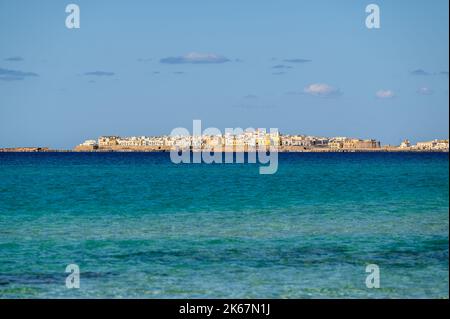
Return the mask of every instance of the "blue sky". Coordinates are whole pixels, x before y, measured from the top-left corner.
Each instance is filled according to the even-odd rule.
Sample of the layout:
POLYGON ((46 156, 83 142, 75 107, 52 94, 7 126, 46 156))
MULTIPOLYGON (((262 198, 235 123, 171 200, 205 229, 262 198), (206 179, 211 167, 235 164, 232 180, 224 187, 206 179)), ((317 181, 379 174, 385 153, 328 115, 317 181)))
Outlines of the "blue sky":
POLYGON ((86 139, 106 135, 150 135, 169 134, 174 127, 192 128, 192 119, 201 119, 204 127, 213 126, 223 130, 227 127, 276 127, 283 133, 298 133, 326 136, 349 136, 380 139, 383 144, 398 144, 404 137, 414 141, 448 137, 449 95, 448 87, 449 23, 447 0, 343 1, 328 0, 308 1, 236 1, 99 1, 49 1, 0 0, 0 147, 23 146, 48 146, 58 148, 70 148, 86 139), (379 4, 381 11, 381 29, 367 29, 365 7, 370 3, 379 4), (65 8, 68 3, 78 4, 81 11, 81 29, 67 29, 65 8))

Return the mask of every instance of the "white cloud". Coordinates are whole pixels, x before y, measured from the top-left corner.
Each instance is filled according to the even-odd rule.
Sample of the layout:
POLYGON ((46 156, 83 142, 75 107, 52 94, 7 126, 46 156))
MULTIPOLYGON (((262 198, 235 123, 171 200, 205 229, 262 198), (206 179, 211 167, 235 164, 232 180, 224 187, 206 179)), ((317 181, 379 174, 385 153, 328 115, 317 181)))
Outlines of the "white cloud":
POLYGON ((395 97, 395 93, 391 90, 380 90, 376 92, 376 97, 382 99, 389 99, 395 97))
POLYGON ((308 86, 304 88, 303 92, 314 96, 325 97, 337 96, 340 95, 340 91, 336 88, 327 84, 321 83, 316 83, 308 86))
POLYGON ((433 94, 433 90, 428 87, 420 87, 417 91, 418 94, 425 95, 429 95, 433 94))

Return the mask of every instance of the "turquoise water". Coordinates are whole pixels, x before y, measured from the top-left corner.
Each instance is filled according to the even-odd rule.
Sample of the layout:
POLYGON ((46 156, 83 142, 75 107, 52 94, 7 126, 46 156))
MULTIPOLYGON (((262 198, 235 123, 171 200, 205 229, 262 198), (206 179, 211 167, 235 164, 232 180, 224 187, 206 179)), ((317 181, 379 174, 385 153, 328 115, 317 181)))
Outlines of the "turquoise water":
POLYGON ((0 298, 110 298, 342 298, 449 298, 449 154, 356 153, 352 154, 280 154, 278 172, 274 175, 259 175, 257 164, 172 164, 166 153, 62 153, 14 154, 0 153, 0 298), (64 268, 72 262, 80 266, 80 289, 66 289, 64 268), (380 289, 367 289, 365 267, 373 263, 380 267, 380 289))

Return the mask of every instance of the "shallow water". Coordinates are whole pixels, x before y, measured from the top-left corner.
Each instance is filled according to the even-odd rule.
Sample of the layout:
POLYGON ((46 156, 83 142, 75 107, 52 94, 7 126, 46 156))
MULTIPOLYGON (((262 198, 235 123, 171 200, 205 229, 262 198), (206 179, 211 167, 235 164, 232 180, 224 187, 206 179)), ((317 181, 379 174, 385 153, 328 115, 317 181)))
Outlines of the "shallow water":
POLYGON ((279 154, 279 169, 275 175, 258 175, 259 164, 172 164, 167 153, 0 153, 0 298, 79 298, 83 297, 168 298, 341 298, 448 298, 449 284, 449 156, 443 153, 319 153, 279 154), (66 266, 72 263, 79 265, 81 272, 81 289, 65 288, 66 266), (381 288, 372 290, 366 287, 366 265, 373 263, 380 267, 381 288))

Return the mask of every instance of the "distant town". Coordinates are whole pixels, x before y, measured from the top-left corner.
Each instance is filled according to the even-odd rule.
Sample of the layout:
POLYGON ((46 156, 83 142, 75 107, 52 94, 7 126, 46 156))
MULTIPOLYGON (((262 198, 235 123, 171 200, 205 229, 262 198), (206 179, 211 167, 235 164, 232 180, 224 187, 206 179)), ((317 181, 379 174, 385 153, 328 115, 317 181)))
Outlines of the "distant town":
POLYGON ((117 136, 102 136, 95 140, 89 139, 78 145, 72 150, 56 150, 46 147, 28 147, 0 148, 0 152, 115 152, 164 152, 176 149, 197 151, 202 150, 229 152, 249 152, 261 150, 275 150, 279 152, 362 152, 366 151, 393 152, 411 151, 422 152, 449 152, 449 139, 441 140, 437 139, 429 141, 419 142, 413 145, 406 139, 399 145, 382 145, 377 139, 365 139, 345 137, 323 137, 303 135, 291 135, 276 133, 268 133, 264 131, 255 130, 255 131, 233 134, 229 133, 217 135, 140 136, 123 137, 117 136))
POLYGON ((344 137, 322 137, 303 135, 287 135, 276 133, 268 133, 264 131, 255 130, 236 134, 228 133, 220 135, 154 136, 125 137, 115 136, 102 136, 95 140, 87 140, 74 148, 74 151, 169 151, 173 149, 193 150, 230 151, 238 151, 249 152, 262 149, 270 150, 271 148, 281 152, 307 152, 372 151, 449 151, 449 140, 435 140, 417 143, 413 145, 406 139, 399 145, 394 146, 388 145, 382 146, 380 142, 374 139, 364 139, 344 137))

